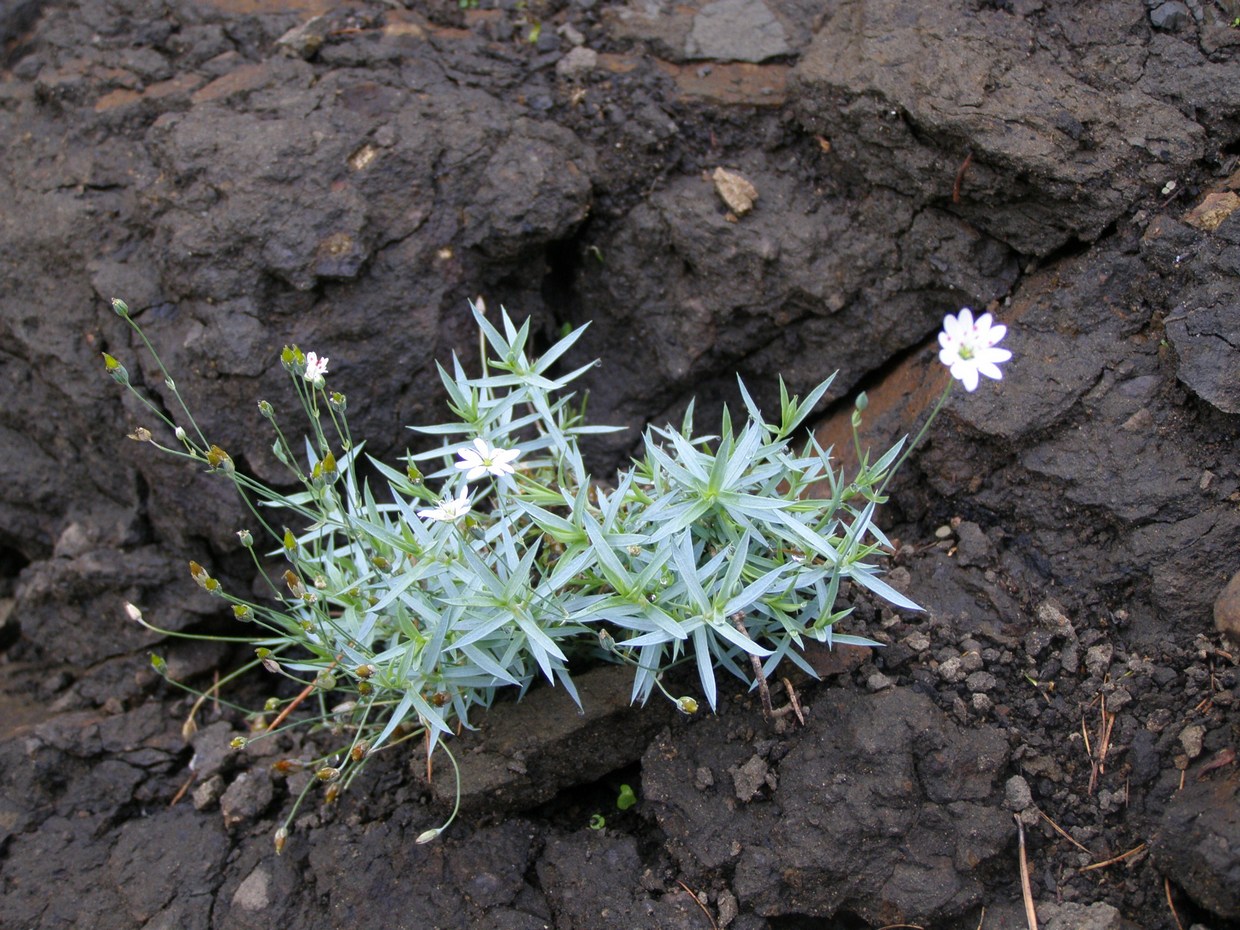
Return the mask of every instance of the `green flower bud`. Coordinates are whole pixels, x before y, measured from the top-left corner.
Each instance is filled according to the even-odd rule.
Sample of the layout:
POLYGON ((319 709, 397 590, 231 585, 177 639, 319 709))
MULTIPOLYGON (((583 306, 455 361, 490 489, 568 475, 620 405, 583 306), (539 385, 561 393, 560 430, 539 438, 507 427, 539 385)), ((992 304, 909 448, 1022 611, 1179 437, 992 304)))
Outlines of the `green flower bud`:
POLYGON ((117 315, 123 318, 128 318, 130 313, 129 307, 124 300, 117 298, 113 298, 111 301, 112 308, 117 315))
POLYGON ((117 359, 105 352, 102 355, 105 362, 105 369, 118 384, 128 386, 129 382, 129 377, 127 371, 124 366, 119 363, 117 359))
POLYGON ((237 750, 245 748, 248 742, 246 738, 241 736, 237 736, 232 739, 229 744, 232 749, 237 750))
POLYGON ((347 412, 347 400, 344 394, 337 392, 333 392, 329 398, 329 403, 334 410, 341 413, 347 412))
POLYGON ((254 616, 254 611, 250 606, 242 604, 233 605, 234 616, 238 621, 247 622, 252 620, 254 616))
POLYGON ((265 418, 270 420, 274 420, 274 411, 272 405, 265 400, 260 400, 258 403, 258 408, 261 415, 265 418))
POLYGON ((698 704, 696 700, 688 696, 677 698, 676 704, 678 709, 687 715, 691 715, 696 713, 698 709, 698 704))
POLYGON ((253 538, 251 532, 247 529, 243 529, 237 532, 238 537, 242 546, 248 549, 253 547, 253 538))

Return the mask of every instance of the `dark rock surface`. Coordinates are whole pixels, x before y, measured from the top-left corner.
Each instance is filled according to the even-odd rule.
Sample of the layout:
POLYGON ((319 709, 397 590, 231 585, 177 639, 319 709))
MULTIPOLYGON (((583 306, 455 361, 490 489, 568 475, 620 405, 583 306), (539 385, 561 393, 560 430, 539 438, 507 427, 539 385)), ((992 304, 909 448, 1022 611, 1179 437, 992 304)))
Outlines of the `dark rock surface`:
MULTIPOLYGON (((701 927, 762 930, 830 919, 851 927, 917 922, 955 930, 1021 923, 1012 813, 1023 817, 1046 926, 1235 927, 1235 852, 1202 831, 1235 822, 1236 658, 1213 629, 1212 605, 1240 566, 1240 395, 1236 384, 1240 213, 1221 208, 1240 188, 1240 40, 1235 3, 901 2, 886 0, 712 2, 346 3, 313 0, 49 0, 0 4, 0 389, 0 926, 234 928, 302 924, 512 928, 701 927), (161 405, 176 404, 107 301, 124 296, 169 364, 206 432, 259 478, 278 475, 255 401, 287 404, 276 354, 292 341, 325 354, 370 452, 390 458, 412 441, 404 426, 440 416, 434 359, 473 349, 466 299, 478 295, 535 319, 536 339, 592 318, 581 352, 604 360, 589 376, 592 415, 635 428, 677 413, 697 394, 704 423, 735 397, 736 372, 769 404, 780 373, 797 392, 840 370, 823 412, 867 389, 865 435, 876 446, 913 428, 943 388, 933 340, 943 314, 969 303, 1007 322, 1014 358, 1002 383, 953 397, 927 444, 893 486, 891 574, 929 613, 901 618, 858 598, 853 623, 887 645, 798 686, 810 710, 805 727, 776 735, 746 698, 733 694, 719 717, 671 724, 654 708, 567 719, 558 693, 496 708, 463 760, 478 803, 434 845, 412 842, 446 813, 418 755, 377 764, 336 806, 302 805, 283 857, 270 844, 306 775, 271 776, 275 756, 223 752, 243 719, 210 705, 181 733, 188 707, 148 669, 154 638, 124 619, 128 599, 173 630, 227 628, 184 571, 191 557, 240 587, 251 571, 234 535, 244 511, 223 486, 123 437, 151 420, 103 375, 100 351, 120 356, 161 405), (753 211, 731 216, 709 179, 718 166, 745 175, 759 191, 753 211), (636 809, 613 810, 621 776, 639 789, 636 809)), ((225 646, 157 645, 177 676, 201 688, 240 662, 225 646)), ((601 464, 628 454, 632 432, 591 450, 601 464)), ((852 442, 838 416, 822 432, 844 458, 852 442)))

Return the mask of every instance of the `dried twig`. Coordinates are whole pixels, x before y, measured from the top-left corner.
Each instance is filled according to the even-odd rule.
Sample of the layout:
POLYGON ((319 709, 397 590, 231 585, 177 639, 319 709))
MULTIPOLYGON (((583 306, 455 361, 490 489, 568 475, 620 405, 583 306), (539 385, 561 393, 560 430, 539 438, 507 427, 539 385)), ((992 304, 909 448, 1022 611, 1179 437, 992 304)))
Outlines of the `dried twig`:
POLYGON ((677 882, 699 907, 706 916, 710 923, 713 930, 719 930, 717 923, 713 917, 697 895, 682 881, 678 879, 677 882))
POLYGON ((1019 855, 1019 865, 1022 894, 1026 915, 1028 930, 1038 930, 1037 918, 1033 900, 1030 882, 1026 850, 1024 828, 1019 816, 1014 814, 1014 818, 1018 827, 1019 855))
MULTIPOLYGON (((751 654, 750 659, 762 703, 764 718, 768 721, 774 721, 776 717, 771 699, 769 687, 762 669, 762 664, 758 657, 751 654)), ((742 613, 736 613, 731 618, 734 627, 743 635, 748 638, 749 634, 744 624, 742 613)))
POLYGON ((1140 853, 1146 849, 1146 844, 1142 843, 1127 852, 1103 861, 1093 863, 1080 869, 1081 873, 1109 866, 1122 861, 1140 853))
POLYGON ((801 726, 805 726, 805 720, 797 694, 790 681, 787 677, 781 679, 785 687, 791 709, 801 726))
POLYGON ((196 773, 192 772, 186 782, 182 785, 170 801, 168 806, 170 808, 176 805, 185 795, 196 778, 196 773))
POLYGON ((1090 850, 1067 833, 1044 812, 1038 809, 1039 815, 1060 835, 1082 851, 1090 855, 1090 850))
POLYGON ((952 203, 956 204, 960 202, 962 187, 965 175, 973 160, 973 154, 969 152, 958 170, 953 187, 952 196, 952 203))
POLYGON ((1170 883, 1168 878, 1164 877, 1164 889, 1168 905, 1178 930, 1184 930, 1183 925, 1179 918, 1172 899, 1171 888, 1170 883))

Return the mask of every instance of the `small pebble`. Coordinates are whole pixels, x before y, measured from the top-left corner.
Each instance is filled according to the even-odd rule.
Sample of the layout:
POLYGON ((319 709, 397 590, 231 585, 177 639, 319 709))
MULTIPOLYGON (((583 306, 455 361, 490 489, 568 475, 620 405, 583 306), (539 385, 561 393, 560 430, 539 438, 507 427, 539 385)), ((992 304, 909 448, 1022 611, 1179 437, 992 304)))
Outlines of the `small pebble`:
POLYGON ((1004 807, 1008 810, 1015 812, 1023 811, 1032 805, 1033 801, 1031 789, 1026 779, 1020 775, 1014 775, 1008 779, 1005 785, 1004 798, 1004 807))
POLYGON ((994 690, 997 686, 997 681, 994 675, 988 672, 982 671, 976 671, 968 675, 966 682, 966 686, 971 693, 986 692, 994 690))
POLYGON ((894 683, 892 679, 880 672, 876 671, 867 678, 866 683, 867 690, 872 693, 875 693, 892 687, 894 683))
POLYGON ((921 632, 914 632, 903 640, 904 644, 911 650, 918 653, 923 652, 929 649, 931 644, 929 636, 921 632))
POLYGON ((1179 741, 1189 759, 1194 759, 1201 755, 1203 748, 1203 742, 1206 731, 1205 726, 1198 724, 1187 726, 1179 735, 1179 741))

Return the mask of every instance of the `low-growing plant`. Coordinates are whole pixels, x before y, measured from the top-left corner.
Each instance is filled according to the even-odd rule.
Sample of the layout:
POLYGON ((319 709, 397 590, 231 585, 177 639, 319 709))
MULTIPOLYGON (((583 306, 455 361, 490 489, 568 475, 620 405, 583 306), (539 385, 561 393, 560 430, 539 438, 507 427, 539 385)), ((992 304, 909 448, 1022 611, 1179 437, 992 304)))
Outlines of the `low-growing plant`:
MULTIPOLYGON (((304 762, 333 800, 375 753, 413 738, 424 738, 428 759, 445 741, 507 687, 521 696, 540 678, 579 699, 571 676, 574 660, 591 656, 631 666, 635 703, 658 691, 687 714, 698 710, 696 697, 670 693, 664 679, 674 666, 692 664, 706 703, 716 707, 720 671, 757 686, 784 660, 815 674, 801 652, 805 640, 876 645, 866 637, 837 631, 850 610, 836 608, 840 586, 847 580, 905 610, 918 606, 883 581, 870 559, 890 544, 873 520, 888 480, 912 448, 902 440, 873 461, 862 450, 856 475, 846 478, 803 425, 832 383, 828 378, 799 400, 781 382, 779 411, 769 420, 740 382, 744 416, 735 421, 726 411, 716 433, 697 434, 691 403, 680 426, 649 427, 638 459, 605 480, 589 473, 578 445, 582 436, 617 429, 587 423, 584 403, 568 390, 591 364, 557 375, 557 367, 585 329, 572 330, 538 358, 530 352, 530 321, 517 326, 503 309, 495 326, 480 303, 471 307, 480 332, 480 370, 471 376, 457 357, 440 370, 453 421, 410 428, 439 440, 438 448, 407 455, 401 468, 368 457, 349 429, 346 397, 327 386, 329 359, 288 345, 280 356, 308 422, 309 434, 295 446, 271 403, 257 404, 274 435, 273 455, 287 469, 294 492, 279 491, 237 470, 229 453, 206 437, 125 302, 112 305, 143 339, 185 421, 180 426, 132 384, 121 362, 105 354, 106 371, 136 394, 176 438, 167 444, 141 426, 130 436, 207 468, 235 485, 255 522, 238 532, 270 594, 262 600, 228 589, 197 562, 188 563, 191 577, 254 633, 234 638, 254 647, 256 665, 297 685, 293 697, 271 699, 252 718, 252 736, 233 741, 237 747, 299 725, 318 727, 332 736, 322 754, 304 762)), ((940 335, 942 361, 973 391, 979 372, 995 378, 1009 353, 995 347, 1005 329, 965 310, 940 335)), ((275 838, 281 850, 303 791, 275 838)), ((163 631, 130 604, 130 616, 159 633, 163 631)), ((418 838, 429 842, 453 820, 448 821, 418 838)), ((853 416, 855 438, 865 395, 853 416)))

